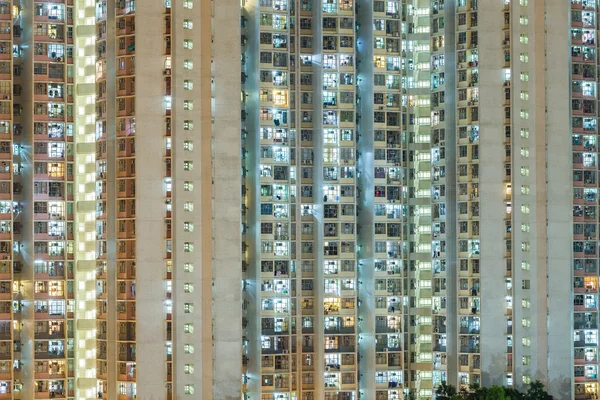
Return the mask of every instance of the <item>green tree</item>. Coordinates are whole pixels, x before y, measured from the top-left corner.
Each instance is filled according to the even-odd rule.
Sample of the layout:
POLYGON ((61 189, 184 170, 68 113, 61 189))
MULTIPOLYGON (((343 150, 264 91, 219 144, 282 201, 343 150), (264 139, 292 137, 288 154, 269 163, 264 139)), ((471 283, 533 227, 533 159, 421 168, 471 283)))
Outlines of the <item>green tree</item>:
POLYGON ((505 395, 504 388, 503 388, 499 386, 493 386, 490 388, 485 390, 485 396, 481 398, 487 400, 507 400, 507 398, 505 395))
POLYGON ((443 381, 438 387, 436 390, 436 398, 439 400, 455 400, 455 398, 454 398, 457 394, 456 388, 452 385, 447 385, 445 381, 443 381))
POLYGON ((526 393, 519 392, 516 388, 505 388, 498 386, 493 386, 489 388, 481 387, 472 384, 468 389, 462 388, 458 393, 455 387, 444 382, 436 389, 436 400, 554 400, 553 396, 547 393, 543 383, 537 380, 528 385, 526 393))
POLYGON ((536 380, 530 384, 526 394, 524 398, 527 400, 553 400, 553 396, 552 396, 545 391, 544 384, 538 380, 536 380))

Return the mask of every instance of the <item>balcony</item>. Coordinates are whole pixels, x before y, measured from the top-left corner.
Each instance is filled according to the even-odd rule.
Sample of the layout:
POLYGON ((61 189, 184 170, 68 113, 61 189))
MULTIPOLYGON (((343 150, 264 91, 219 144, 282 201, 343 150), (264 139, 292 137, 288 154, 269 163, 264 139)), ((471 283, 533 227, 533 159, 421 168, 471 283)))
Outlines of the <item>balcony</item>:
POLYGON ((38 380, 34 382, 35 388, 35 399, 47 399, 62 398, 66 398, 66 394, 64 389, 65 381, 63 380, 52 380, 48 381, 44 380, 38 380))

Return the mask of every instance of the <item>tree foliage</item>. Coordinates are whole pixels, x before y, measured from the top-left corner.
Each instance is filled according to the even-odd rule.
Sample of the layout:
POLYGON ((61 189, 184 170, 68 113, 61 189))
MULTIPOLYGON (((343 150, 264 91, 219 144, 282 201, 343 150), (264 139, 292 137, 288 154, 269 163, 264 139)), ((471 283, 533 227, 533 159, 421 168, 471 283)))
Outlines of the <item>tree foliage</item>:
POLYGON ((521 392, 513 388, 506 388, 499 386, 493 386, 488 388, 472 385, 467 389, 462 388, 459 392, 453 385, 449 385, 444 381, 436 390, 436 400, 553 400, 553 396, 547 393, 543 383, 539 381, 535 381, 528 385, 526 392, 521 392))

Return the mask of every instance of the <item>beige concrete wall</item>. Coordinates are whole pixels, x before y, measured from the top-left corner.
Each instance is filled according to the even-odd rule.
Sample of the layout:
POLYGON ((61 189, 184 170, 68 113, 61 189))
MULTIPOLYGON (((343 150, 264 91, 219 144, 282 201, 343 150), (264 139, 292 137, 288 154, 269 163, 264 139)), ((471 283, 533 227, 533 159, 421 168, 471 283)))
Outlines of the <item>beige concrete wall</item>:
POLYGON ((213 261, 212 265, 213 279, 213 369, 213 400, 231 400, 240 398, 242 314, 241 295, 242 262, 241 253, 241 163, 240 159, 241 143, 241 124, 240 101, 241 84, 240 43, 240 0, 221 0, 214 2, 213 37, 214 117, 212 149, 213 173, 213 261))
POLYGON ((493 2, 478 10, 479 42, 480 133, 480 200, 480 229, 481 251, 480 259, 481 279, 481 363, 482 385, 502 384, 506 367, 505 306, 506 289, 503 284, 506 270, 504 257, 505 251, 504 246, 505 228, 504 221, 505 207, 503 199, 504 159, 504 117, 502 105, 504 101, 503 83, 504 79, 502 69, 504 58, 501 33, 503 28, 503 2, 493 2))
POLYGON ((546 89, 547 108, 546 119, 547 141, 546 145, 547 163, 547 243, 548 296, 547 300, 548 310, 547 322, 548 326, 548 390, 555 398, 564 399, 572 398, 573 353, 572 344, 573 327, 572 312, 572 273, 573 267, 571 258, 572 250, 572 166, 569 110, 570 106, 568 94, 570 90, 569 83, 570 72, 569 59, 569 19, 568 4, 561 0, 545 0, 546 41, 546 54, 547 60, 545 68, 548 85, 546 89))
POLYGON ((163 23, 164 0, 146 0, 136 9, 136 103, 136 238, 137 270, 136 318, 137 326, 137 398, 152 400, 165 398, 166 367, 164 310, 165 248, 164 233, 165 195, 163 183, 164 171, 164 120, 163 99, 164 93, 163 74, 164 65, 162 57, 157 56, 163 53, 163 23))

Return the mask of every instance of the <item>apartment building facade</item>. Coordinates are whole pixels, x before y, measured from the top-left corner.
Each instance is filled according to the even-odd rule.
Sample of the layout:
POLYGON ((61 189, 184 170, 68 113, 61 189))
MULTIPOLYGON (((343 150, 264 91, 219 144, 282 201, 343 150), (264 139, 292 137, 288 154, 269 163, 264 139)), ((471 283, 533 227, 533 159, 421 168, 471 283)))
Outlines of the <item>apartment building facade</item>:
POLYGON ((592 398, 597 395, 598 324, 596 95, 598 3, 592 0, 503 0, 492 2, 469 0, 243 0, 125 0, 0 0, 0 399, 163 399, 360 400, 432 399, 441 381, 461 387, 497 384, 521 389, 540 378, 556 398, 592 398))
POLYGON ((449 1, 373 0, 245 0, 242 20, 244 205, 244 398, 324 400, 431 398, 442 381, 464 389, 472 385, 500 385, 522 389, 535 380, 543 381, 555 398, 592 398, 597 392, 595 221, 596 44, 595 31, 598 4, 594 1, 466 0, 449 1))
POLYGON ((231 399, 240 397, 241 343, 241 308, 229 304, 241 304, 241 253, 230 248, 241 249, 240 174, 231 164, 239 164, 240 114, 228 112, 239 107, 239 52, 214 54, 214 47, 239 46, 239 23, 229 24, 232 15, 240 15, 239 3, 227 0, 216 4, 206 1, 64 0, 0 2, 1 170, 1 230, 0 397, 7 399, 67 398, 72 399, 147 399, 200 398, 231 399), (215 205, 229 209, 227 213, 217 212, 215 205), (228 320, 238 321, 233 330, 228 320))

